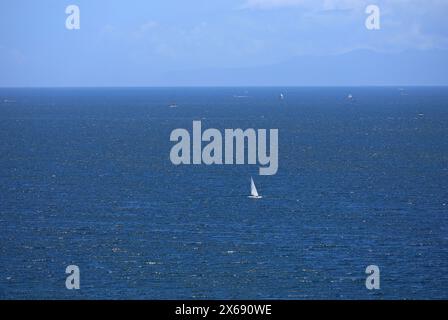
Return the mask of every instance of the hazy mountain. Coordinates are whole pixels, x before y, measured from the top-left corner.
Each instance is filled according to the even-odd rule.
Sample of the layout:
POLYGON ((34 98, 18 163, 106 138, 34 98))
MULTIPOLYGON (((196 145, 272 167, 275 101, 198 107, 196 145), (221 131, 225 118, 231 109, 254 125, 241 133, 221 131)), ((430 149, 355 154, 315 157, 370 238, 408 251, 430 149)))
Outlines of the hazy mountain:
POLYGON ((321 56, 302 56, 274 65, 255 67, 227 69, 216 68, 193 70, 186 69, 165 74, 158 79, 160 85, 211 85, 216 86, 261 85, 295 85, 299 86, 308 85, 316 86, 333 85, 448 85, 448 51, 440 50, 421 51, 417 50, 411 50, 399 53, 381 53, 368 50, 356 50, 345 54, 321 56))

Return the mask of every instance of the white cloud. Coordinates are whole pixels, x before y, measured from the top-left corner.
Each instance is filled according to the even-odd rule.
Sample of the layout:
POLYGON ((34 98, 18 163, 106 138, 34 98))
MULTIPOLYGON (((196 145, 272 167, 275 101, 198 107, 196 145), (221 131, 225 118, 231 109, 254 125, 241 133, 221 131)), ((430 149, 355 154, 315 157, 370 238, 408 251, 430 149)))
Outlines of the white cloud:
POLYGON ((448 33, 442 27, 446 19, 443 13, 448 11, 448 0, 241 0, 243 4, 241 8, 248 10, 267 10, 285 9, 284 11, 295 9, 306 21, 307 25, 313 25, 312 31, 307 33, 308 28, 297 29, 297 34, 301 33, 302 39, 307 37, 315 37, 316 41, 313 41, 313 47, 318 51, 338 50, 338 44, 345 47, 361 47, 372 48, 381 51, 416 49, 448 48, 448 33), (380 31, 368 32, 364 26, 364 20, 366 16, 365 9, 370 3, 380 6, 382 26, 380 31), (317 43, 322 39, 327 37, 330 47, 317 43), (339 39, 337 44, 332 39, 339 39), (345 11, 342 15, 338 11, 345 11), (332 28, 328 28, 331 24, 332 28))
POLYGON ((145 32, 151 30, 155 28, 159 25, 158 22, 150 20, 146 22, 140 26, 140 31, 145 32))
POLYGON ((242 7, 246 9, 272 9, 279 8, 296 7, 300 7, 308 9, 319 10, 344 10, 357 9, 365 6, 368 1, 364 0, 246 0, 242 7))
POLYGON ((149 20, 140 25, 139 26, 132 34, 133 37, 137 39, 141 39, 142 38, 149 33, 159 27, 159 23, 157 21, 149 20))

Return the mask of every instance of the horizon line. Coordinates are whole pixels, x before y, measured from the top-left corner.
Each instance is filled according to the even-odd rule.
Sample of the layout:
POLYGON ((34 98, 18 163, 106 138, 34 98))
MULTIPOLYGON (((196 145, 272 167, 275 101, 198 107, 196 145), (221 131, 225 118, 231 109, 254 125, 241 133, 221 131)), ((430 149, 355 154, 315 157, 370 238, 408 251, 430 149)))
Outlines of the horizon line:
POLYGON ((167 85, 129 86, 105 86, 101 85, 97 86, 0 86, 0 89, 139 89, 162 88, 348 88, 346 87, 355 88, 364 88, 387 87, 391 88, 396 87, 448 87, 448 84, 402 84, 368 85, 352 85, 346 84, 348 85, 170 85, 172 86, 167 85))

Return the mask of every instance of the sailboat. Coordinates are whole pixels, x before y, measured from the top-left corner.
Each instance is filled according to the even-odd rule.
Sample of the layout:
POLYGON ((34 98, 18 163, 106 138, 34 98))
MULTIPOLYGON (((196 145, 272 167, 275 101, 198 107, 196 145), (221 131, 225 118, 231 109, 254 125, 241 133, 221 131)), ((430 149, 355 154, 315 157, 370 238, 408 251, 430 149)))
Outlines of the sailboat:
POLYGON ((263 197, 259 195, 254 182, 251 176, 251 195, 247 197, 254 199, 260 199, 263 197))
POLYGON ((279 98, 280 100, 284 100, 284 96, 283 93, 280 93, 279 98))

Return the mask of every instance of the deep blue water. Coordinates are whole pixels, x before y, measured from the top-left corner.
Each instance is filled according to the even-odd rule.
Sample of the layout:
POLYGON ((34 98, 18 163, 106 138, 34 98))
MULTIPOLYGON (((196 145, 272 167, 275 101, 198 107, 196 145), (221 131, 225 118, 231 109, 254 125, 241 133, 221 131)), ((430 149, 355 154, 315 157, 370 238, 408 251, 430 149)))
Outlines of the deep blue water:
POLYGON ((188 299, 192 298, 385 299, 448 298, 448 88, 389 88, 173 88, 131 89, 0 89, 0 298, 41 298, 188 299), (169 159, 171 131, 177 127, 191 130, 192 120, 202 120, 203 128, 279 128, 279 172, 273 176, 258 176, 258 165, 190 166, 173 166, 169 159), (71 263, 81 268, 81 290, 70 291, 65 288, 65 269, 71 263), (381 290, 370 291, 365 288, 365 268, 373 263, 381 269, 381 290), (250 176, 254 177, 263 199, 255 201, 248 198, 250 176), (354 101, 347 101, 348 92, 354 95, 354 101), (283 101, 278 98, 280 91, 286 95, 283 101), (167 107, 175 101, 177 108, 167 107))

